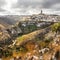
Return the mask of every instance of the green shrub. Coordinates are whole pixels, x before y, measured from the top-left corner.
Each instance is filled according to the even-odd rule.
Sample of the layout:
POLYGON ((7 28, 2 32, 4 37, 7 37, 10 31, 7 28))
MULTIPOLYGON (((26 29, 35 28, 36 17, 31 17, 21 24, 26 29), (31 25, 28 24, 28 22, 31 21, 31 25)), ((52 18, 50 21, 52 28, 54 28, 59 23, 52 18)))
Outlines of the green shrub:
POLYGON ((52 25, 52 28, 51 28, 53 32, 56 32, 60 30, 60 22, 58 23, 56 23, 52 25))

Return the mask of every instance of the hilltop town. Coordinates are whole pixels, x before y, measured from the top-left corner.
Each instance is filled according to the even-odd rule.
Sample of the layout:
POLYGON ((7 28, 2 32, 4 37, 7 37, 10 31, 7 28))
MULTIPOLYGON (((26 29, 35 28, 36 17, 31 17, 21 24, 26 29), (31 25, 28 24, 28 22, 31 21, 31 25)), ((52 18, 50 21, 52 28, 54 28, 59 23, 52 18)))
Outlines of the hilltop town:
POLYGON ((41 11, 39 14, 35 14, 27 16, 23 17, 25 16, 22 17, 22 21, 40 21, 53 22, 59 22, 60 20, 60 16, 59 15, 51 14, 44 14, 42 10, 41 11))

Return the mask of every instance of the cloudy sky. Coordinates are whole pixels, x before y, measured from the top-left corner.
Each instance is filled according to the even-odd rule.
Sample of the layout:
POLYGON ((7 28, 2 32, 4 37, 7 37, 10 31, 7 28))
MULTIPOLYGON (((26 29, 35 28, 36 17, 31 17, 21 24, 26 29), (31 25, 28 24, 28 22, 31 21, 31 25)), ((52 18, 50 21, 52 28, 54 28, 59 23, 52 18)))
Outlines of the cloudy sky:
POLYGON ((60 0, 0 0, 0 15, 25 15, 36 14, 40 13, 40 12, 42 9, 44 13, 53 14, 60 14, 60 0))

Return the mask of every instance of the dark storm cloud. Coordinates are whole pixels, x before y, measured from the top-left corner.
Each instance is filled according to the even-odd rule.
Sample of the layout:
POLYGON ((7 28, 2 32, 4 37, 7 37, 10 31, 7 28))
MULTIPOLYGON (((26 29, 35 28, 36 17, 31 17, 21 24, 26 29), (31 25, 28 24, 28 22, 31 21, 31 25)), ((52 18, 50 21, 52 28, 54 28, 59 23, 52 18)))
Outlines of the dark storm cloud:
POLYGON ((43 2, 41 2, 42 0, 41 1, 37 0, 18 0, 17 4, 12 7, 18 7, 16 8, 21 7, 23 6, 24 7, 30 7, 28 6, 34 7, 42 5, 43 2))
POLYGON ((0 12, 4 12, 6 11, 2 8, 5 4, 5 0, 0 0, 0 12))
POLYGON ((58 11, 59 9, 60 11, 60 7, 56 8, 58 7, 55 7, 55 5, 60 3, 60 0, 18 0, 17 3, 18 4, 13 5, 12 8, 17 8, 22 9, 18 12, 24 13, 28 13, 35 10, 33 9, 36 9, 38 11, 42 9, 48 9, 49 11, 49 9, 53 11, 54 10, 58 11))
POLYGON ((37 7, 42 6, 42 8, 50 8, 55 4, 60 3, 60 0, 18 0, 17 4, 12 7, 21 7, 22 6, 27 7, 31 6, 32 7, 37 7), (41 1, 42 1, 42 2, 41 3, 41 1))
POLYGON ((0 7, 4 5, 5 4, 5 0, 0 0, 0 7))
MULTIPOLYGON (((4 12, 4 11, 7 12, 7 13, 10 14, 10 12, 14 13, 15 14, 16 13, 17 14, 17 13, 20 13, 20 14, 29 14, 29 13, 33 13, 34 14, 36 12, 40 11, 41 9, 44 9, 45 10, 46 9, 46 13, 48 9, 49 11, 52 11, 55 10, 55 11, 59 11, 60 10, 60 0, 17 0, 17 2, 16 3, 12 3, 12 4, 11 3, 12 1, 16 1, 16 0, 0 0, 0 12, 4 12), (10 2, 11 5, 8 4, 7 7, 8 7, 8 9, 5 8, 5 10, 3 9, 3 5, 5 5, 6 4, 6 1, 7 3, 10 2), (9 8, 9 6, 12 6, 9 8), (7 11, 9 11, 9 13, 7 11), (7 2, 7 1, 9 1, 7 2), (10 9, 8 10, 8 9, 10 9), (59 5, 58 4, 59 4, 59 5), (1 7, 2 7, 2 8, 1 7), (49 10, 50 9, 50 10, 49 10), (5 10, 6 10, 6 11, 5 10)), ((5 7, 6 7, 6 6, 5 7)))
POLYGON ((50 8, 54 5, 60 3, 60 0, 46 0, 43 5, 44 8, 50 8))
POLYGON ((7 10, 5 10, 1 8, 0 7, 0 12, 5 12, 7 10))

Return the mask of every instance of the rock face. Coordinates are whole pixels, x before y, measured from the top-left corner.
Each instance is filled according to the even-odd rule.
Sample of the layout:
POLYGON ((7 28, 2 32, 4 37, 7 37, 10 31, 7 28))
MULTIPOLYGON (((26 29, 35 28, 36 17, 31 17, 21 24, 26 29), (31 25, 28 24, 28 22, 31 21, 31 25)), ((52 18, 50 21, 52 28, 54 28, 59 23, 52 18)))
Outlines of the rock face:
POLYGON ((13 38, 15 38, 21 33, 22 33, 21 29, 17 26, 13 26, 12 28, 12 26, 7 29, 7 28, 0 24, 0 43, 1 45, 5 44, 9 44, 12 43, 13 38))
POLYGON ((2 25, 0 23, 0 43, 5 43, 5 41, 11 38, 7 31, 6 32, 6 28, 2 25))
POLYGON ((20 27, 16 26, 14 26, 6 30, 10 33, 11 36, 17 36, 21 33, 23 32, 21 31, 20 27))

